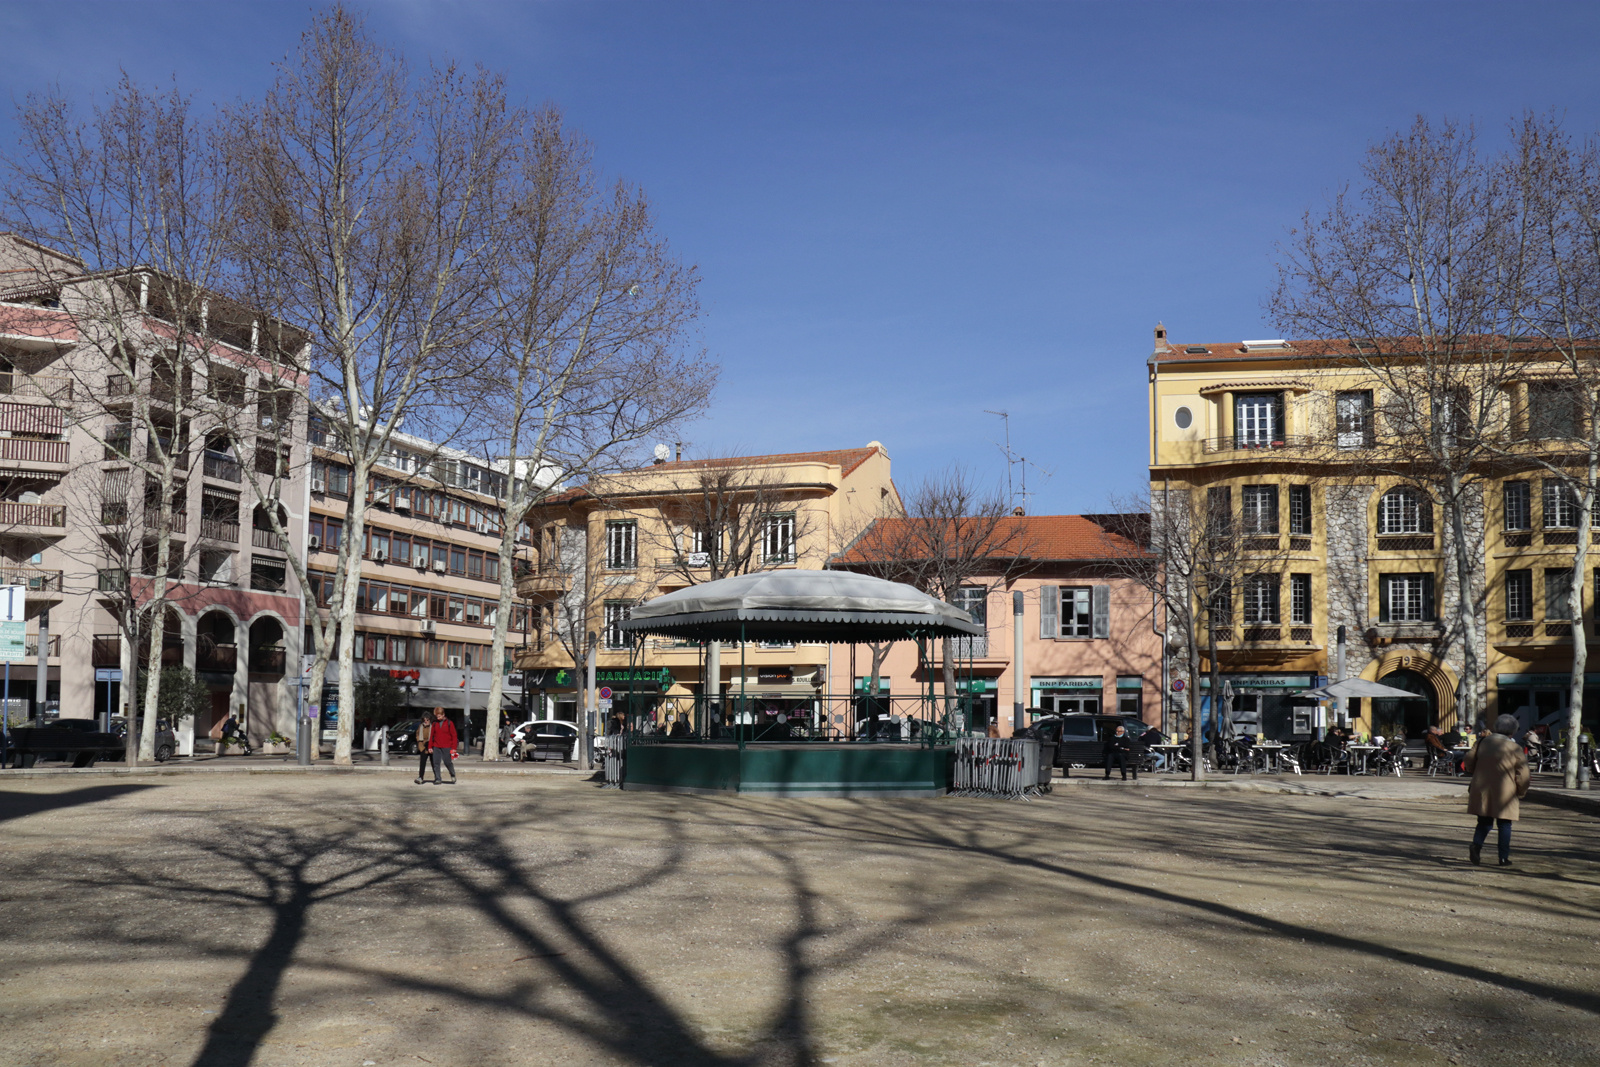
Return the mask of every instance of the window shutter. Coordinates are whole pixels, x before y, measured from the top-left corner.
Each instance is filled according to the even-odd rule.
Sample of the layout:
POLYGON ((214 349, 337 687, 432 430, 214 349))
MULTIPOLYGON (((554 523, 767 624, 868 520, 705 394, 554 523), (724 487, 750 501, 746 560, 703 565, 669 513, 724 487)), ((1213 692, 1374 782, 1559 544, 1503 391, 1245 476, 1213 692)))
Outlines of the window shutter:
POLYGON ((1432 501, 1428 494, 1418 491, 1419 532, 1429 534, 1434 533, 1433 514, 1433 506, 1432 501))
POLYGON ((1110 637, 1109 612, 1109 584, 1097 584, 1092 587, 1091 607, 1092 611, 1092 636, 1096 639, 1105 639, 1110 637))
POLYGON ((1435 596, 1435 576, 1431 574, 1423 574, 1423 581, 1424 617, 1427 621, 1436 621, 1435 596))
POLYGON ((1046 640, 1053 640, 1059 636, 1058 609, 1059 601, 1059 588, 1052 585, 1041 586, 1040 638, 1046 640))
POLYGON ((1272 486, 1268 495, 1269 511, 1265 533, 1278 534, 1281 528, 1280 523, 1279 490, 1278 486, 1272 486))
POLYGON ((1386 622, 1390 621, 1390 584, 1387 577, 1379 576, 1379 622, 1386 622))
POLYGON ((1287 436, 1286 429, 1284 394, 1278 393, 1273 395, 1273 440, 1285 440, 1287 436))

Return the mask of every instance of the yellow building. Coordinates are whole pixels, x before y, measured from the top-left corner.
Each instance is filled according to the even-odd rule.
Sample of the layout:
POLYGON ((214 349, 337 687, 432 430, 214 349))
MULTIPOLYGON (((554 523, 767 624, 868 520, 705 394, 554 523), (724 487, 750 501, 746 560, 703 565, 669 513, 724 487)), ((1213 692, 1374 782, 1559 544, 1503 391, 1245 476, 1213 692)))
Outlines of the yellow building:
MULTIPOLYGON (((597 636, 597 684, 619 693, 631 691, 659 701, 664 715, 688 710, 691 697, 706 692, 707 654, 699 645, 651 637, 636 654, 618 625, 637 603, 688 585, 758 569, 819 568, 873 519, 899 507, 888 455, 881 443, 872 442, 860 449, 701 460, 672 459, 597 480, 554 498, 530 515, 536 550, 518 574, 518 593, 535 604, 535 622, 529 645, 515 657, 529 693, 538 692, 546 714, 575 722, 581 702, 581 656, 589 632, 597 636)), ((842 680, 848 668, 826 644, 751 643, 746 647, 725 643, 720 647, 719 693, 740 689, 767 702, 789 701, 798 708, 815 702, 836 670, 842 680)))
MULTIPOLYGON (((1463 668, 1462 634, 1457 619, 1458 585, 1445 527, 1426 494, 1378 470, 1369 457, 1382 446, 1384 391, 1339 342, 1271 340, 1178 345, 1158 326, 1148 370, 1151 500, 1170 492, 1204 493, 1209 504, 1226 507, 1256 540, 1270 572, 1236 583, 1232 626, 1218 625, 1219 667, 1233 683, 1246 716, 1256 711, 1262 732, 1284 738, 1305 733, 1305 717, 1296 724, 1294 691, 1333 673, 1337 627, 1348 630, 1346 673, 1413 691, 1426 699, 1352 705, 1361 730, 1383 732, 1399 724, 1413 737, 1429 725, 1455 726, 1456 693, 1463 668)), ((1542 719, 1567 706, 1572 636, 1561 596, 1571 575, 1576 519, 1572 501, 1528 463, 1482 471, 1470 526, 1475 544, 1478 658, 1484 667, 1490 714, 1534 706, 1542 719)), ((1540 417, 1540 377, 1551 372, 1549 355, 1530 348, 1517 356, 1521 369, 1496 384, 1508 439, 1531 440, 1529 426, 1560 423, 1540 417)), ((1181 675, 1183 653, 1174 647, 1171 661, 1181 675)), ((1600 674, 1590 674, 1586 684, 1600 687, 1600 674)))

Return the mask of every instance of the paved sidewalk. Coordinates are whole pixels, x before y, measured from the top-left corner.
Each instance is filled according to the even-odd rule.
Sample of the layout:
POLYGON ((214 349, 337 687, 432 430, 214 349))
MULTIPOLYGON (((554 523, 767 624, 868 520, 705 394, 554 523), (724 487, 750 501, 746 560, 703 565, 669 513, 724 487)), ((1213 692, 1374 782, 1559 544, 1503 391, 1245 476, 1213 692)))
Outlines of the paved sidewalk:
POLYGON ((1410 775, 1399 777, 1324 775, 1218 775, 1197 783, 1179 775, 1144 774, 1136 782, 1102 778, 1099 774, 1079 770, 1069 779, 1056 778, 1052 784, 1057 788, 1079 786, 1088 788, 1141 789, 1198 789, 1230 792, 1393 800, 1406 799, 1465 799, 1467 780, 1410 775))

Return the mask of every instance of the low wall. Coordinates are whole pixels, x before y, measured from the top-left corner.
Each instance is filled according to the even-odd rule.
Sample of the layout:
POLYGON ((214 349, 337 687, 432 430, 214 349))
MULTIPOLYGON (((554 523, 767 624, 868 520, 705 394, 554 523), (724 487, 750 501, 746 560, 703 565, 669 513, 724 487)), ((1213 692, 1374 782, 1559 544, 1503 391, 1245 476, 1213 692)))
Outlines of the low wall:
POLYGON ((944 795, 950 787, 953 750, 947 746, 931 748, 913 745, 879 744, 756 744, 740 749, 735 745, 701 744, 636 744, 628 747, 622 789, 633 790, 719 794, 731 793, 794 797, 850 797, 873 796, 932 797, 944 795))

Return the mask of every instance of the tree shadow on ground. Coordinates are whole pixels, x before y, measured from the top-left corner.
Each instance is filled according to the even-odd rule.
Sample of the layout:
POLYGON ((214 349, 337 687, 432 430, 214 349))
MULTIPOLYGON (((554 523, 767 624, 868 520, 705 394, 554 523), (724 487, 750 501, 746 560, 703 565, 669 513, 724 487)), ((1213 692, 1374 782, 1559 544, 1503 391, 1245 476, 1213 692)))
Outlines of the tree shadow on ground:
MULTIPOLYGON (((840 807, 805 806, 777 813, 791 821, 892 847, 980 857, 1008 867, 1028 869, 1064 882, 1114 892, 1124 899, 1148 901, 1221 927, 1281 939, 1284 944, 1353 953, 1476 982, 1600 1016, 1600 994, 1498 972, 1481 966, 1261 914, 1218 901, 1201 899, 1059 859, 1065 842, 1044 840, 1024 823, 1001 828, 1001 833, 1010 832, 1014 840, 1002 846, 994 841, 995 832, 978 820, 941 818, 931 812, 898 810, 857 800, 840 807)), ((1128 840, 1115 838, 1090 820, 1076 830, 1073 845, 1090 844, 1097 852, 1129 846, 1128 840)), ((1416 852, 1403 841, 1378 853, 1395 870, 1416 868, 1416 852)), ((1193 834, 1152 830, 1147 844, 1194 847, 1193 834)), ((1287 840, 1277 852, 1281 866, 1305 867, 1305 849, 1287 840)), ((1195 813, 1209 829, 1225 832, 1223 813, 1195 813)), ((1264 865, 1274 853, 1252 847, 1252 859, 1264 865)), ((1243 824, 1233 827, 1241 842, 1252 836, 1243 824)), ((1373 847, 1365 835, 1347 847, 1373 847)), ((1231 885, 1238 881, 1235 869, 1226 878, 1231 885)), ((1226 819, 1247 817, 1236 809, 1226 819)))
POLYGON ((6 822, 26 817, 104 801, 159 787, 145 784, 115 784, 90 786, 61 792, 0 792, 0 822, 6 822))

